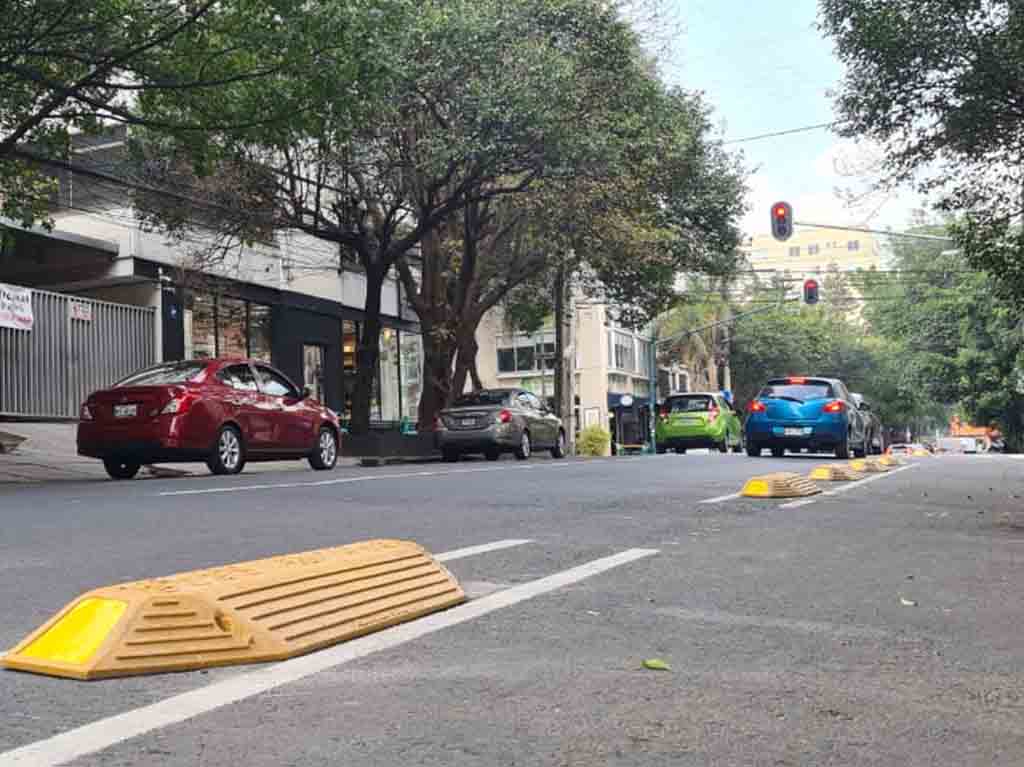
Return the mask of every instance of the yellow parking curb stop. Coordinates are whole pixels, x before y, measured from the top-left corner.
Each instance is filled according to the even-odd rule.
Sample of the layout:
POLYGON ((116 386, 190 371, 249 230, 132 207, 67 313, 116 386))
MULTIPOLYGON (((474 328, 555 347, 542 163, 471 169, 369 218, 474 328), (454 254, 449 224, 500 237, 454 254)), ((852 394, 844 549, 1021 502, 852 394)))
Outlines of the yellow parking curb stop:
POLYGON ((884 466, 891 467, 895 467, 903 465, 903 462, 894 456, 890 455, 886 455, 876 459, 878 463, 884 466))
POLYGON ((852 470, 861 473, 883 473, 889 471, 889 467, 880 463, 874 459, 853 459, 848 465, 852 470))
POLYGON ((2 665, 11 669, 82 680, 281 660, 319 649, 460 604, 467 598, 453 576, 422 547, 409 541, 373 540, 336 547, 292 554, 99 588, 76 598, 2 658, 2 665))
POLYGON ((863 479, 865 475, 855 471, 847 465, 838 464, 825 464, 814 468, 807 477, 812 480, 831 481, 851 481, 863 479))
POLYGON ((783 498, 802 497, 816 494, 822 491, 812 482, 799 474, 782 472, 758 476, 754 477, 747 481, 741 492, 741 496, 759 498, 783 498))

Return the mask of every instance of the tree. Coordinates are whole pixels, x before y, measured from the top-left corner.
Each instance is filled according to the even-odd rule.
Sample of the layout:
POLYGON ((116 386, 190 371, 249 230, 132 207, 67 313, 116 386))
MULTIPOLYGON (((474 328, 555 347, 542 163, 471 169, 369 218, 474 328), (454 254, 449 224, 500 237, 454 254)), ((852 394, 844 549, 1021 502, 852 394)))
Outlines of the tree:
MULTIPOLYGON (((182 102, 228 88, 262 83, 289 65, 279 46, 285 25, 296 18, 300 4, 291 2, 259 3, 165 0, 100 0, 84 3, 73 0, 27 0, 4 5, 4 31, 0 38, 0 208, 2 214, 27 225, 45 219, 53 185, 45 169, 34 159, 65 158, 71 132, 95 130, 111 123, 142 125, 185 133, 203 132, 222 121, 216 112, 207 113, 204 120, 151 118, 140 106, 140 95, 157 90, 182 102)), ((247 115, 244 124, 273 119, 280 114, 271 108, 257 115, 247 115)))
POLYGON ((881 144, 884 156, 884 186, 915 180, 924 192, 937 194, 939 209, 958 218, 950 231, 972 265, 988 269, 1005 295, 1024 296, 1024 229, 1019 225, 1024 211, 1024 111, 1024 10, 1016 0, 972 0, 966 3, 949 0, 878 2, 871 0, 821 0, 822 29, 833 38, 846 72, 837 94, 838 130, 842 135, 865 137, 881 144))

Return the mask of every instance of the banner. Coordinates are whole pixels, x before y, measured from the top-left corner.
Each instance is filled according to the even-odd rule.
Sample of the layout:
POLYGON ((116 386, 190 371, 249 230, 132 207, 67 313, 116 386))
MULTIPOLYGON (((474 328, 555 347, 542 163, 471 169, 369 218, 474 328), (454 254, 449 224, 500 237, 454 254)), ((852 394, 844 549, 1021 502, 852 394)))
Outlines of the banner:
POLYGON ((30 289, 17 287, 0 283, 0 327, 6 327, 21 330, 29 331, 33 330, 34 320, 32 306, 32 293, 30 289))

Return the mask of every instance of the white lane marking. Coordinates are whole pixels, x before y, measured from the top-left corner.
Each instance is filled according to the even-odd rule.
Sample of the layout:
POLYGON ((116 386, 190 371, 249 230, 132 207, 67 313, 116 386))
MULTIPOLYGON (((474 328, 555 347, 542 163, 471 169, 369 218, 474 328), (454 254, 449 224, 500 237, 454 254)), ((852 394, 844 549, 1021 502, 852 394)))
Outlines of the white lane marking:
POLYGON ((97 721, 37 742, 0 754, 0 766, 39 767, 63 764, 155 730, 178 724, 195 717, 372 654, 393 648, 444 629, 461 624, 658 553, 656 549, 630 549, 543 578, 508 588, 443 612, 437 613, 320 651, 249 672, 136 709, 97 721))
POLYGON ((532 542, 532 539, 506 539, 490 543, 466 547, 434 555, 435 559, 442 562, 446 562, 463 558, 483 553, 524 545, 532 542))
POLYGON ((825 491, 815 498, 782 504, 779 508, 785 509, 796 508, 814 503, 822 497, 835 496, 857 487, 889 477, 906 470, 917 468, 918 464, 909 464, 884 473, 875 474, 864 479, 851 482, 842 486, 829 491, 825 491))
POLYGON ((528 469, 532 470, 556 468, 582 464, 586 462, 553 462, 548 464, 528 466, 487 467, 441 471, 425 471, 368 475, 307 482, 288 482, 206 488, 160 492, 158 496, 181 496, 239 492, 262 490, 319 487, 352 483, 408 478, 444 476, 457 474, 520 470, 528 469))
POLYGON ((699 501, 700 504, 712 504, 734 499, 741 497, 741 493, 732 493, 732 494, 720 496, 699 501))

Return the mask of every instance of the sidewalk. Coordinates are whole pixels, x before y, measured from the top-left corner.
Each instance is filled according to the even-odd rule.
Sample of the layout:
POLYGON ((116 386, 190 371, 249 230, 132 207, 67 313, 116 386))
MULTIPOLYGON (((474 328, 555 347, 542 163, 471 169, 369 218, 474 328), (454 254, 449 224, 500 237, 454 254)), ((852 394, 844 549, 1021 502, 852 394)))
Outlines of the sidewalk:
MULTIPOLYGON (((11 483, 64 481, 107 480, 108 476, 100 460, 78 456, 76 452, 76 424, 0 422, 0 445, 12 452, 0 452, 0 485, 11 483)), ((204 463, 181 463, 142 468, 139 478, 163 478, 183 476, 202 476, 210 474, 204 463)), ((308 469, 308 463, 303 460, 248 463, 243 470, 245 474, 308 469)), ((338 466, 358 466, 358 459, 339 458, 338 466)))

